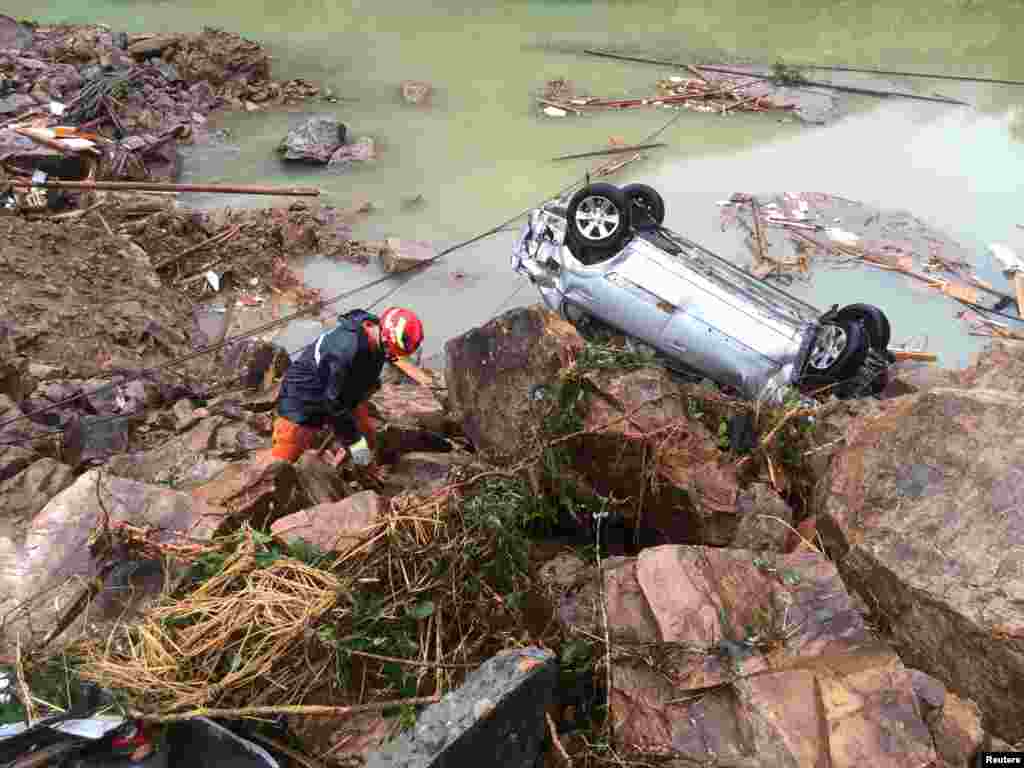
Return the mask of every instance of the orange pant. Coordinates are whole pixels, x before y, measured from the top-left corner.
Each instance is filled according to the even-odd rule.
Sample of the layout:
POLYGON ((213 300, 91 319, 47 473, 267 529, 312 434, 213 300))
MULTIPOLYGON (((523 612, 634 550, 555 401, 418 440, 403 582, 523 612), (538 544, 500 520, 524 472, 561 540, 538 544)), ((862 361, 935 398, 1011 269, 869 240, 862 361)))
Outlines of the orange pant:
MULTIPOLYGON (((321 429, 297 424, 278 415, 274 422, 272 441, 272 456, 276 459, 294 462, 298 460, 304 451, 319 447, 315 441, 321 429)), ((363 402, 352 411, 358 429, 366 438, 371 451, 375 451, 376 421, 370 417, 367 403, 363 402)))
POLYGON ((295 462, 301 457, 304 451, 317 447, 315 441, 320 429, 297 424, 278 415, 274 422, 272 441, 272 455, 274 459, 295 462))

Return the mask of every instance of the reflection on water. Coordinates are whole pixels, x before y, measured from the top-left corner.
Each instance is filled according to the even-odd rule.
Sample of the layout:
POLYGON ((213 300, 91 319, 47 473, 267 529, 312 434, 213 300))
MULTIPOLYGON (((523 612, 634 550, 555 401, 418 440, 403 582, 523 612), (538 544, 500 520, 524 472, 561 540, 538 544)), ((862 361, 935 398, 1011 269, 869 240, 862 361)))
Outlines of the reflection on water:
MULTIPOLYGON (((286 3, 257 0, 179 0, 175 2, 52 0, 43 8, 24 0, 7 0, 5 13, 42 20, 97 21, 125 31, 196 31, 204 25, 220 26, 269 43, 278 77, 300 76, 323 83, 347 101, 312 103, 296 114, 236 114, 215 121, 231 131, 240 151, 206 151, 189 161, 189 179, 318 185, 340 207, 369 198, 378 210, 360 221, 358 236, 404 236, 450 244, 493 226, 582 175, 589 161, 550 162, 554 156, 605 146, 612 135, 639 141, 673 114, 656 108, 558 120, 537 118, 529 95, 550 78, 565 77, 592 93, 610 97, 650 92, 654 81, 673 72, 663 67, 595 59, 565 51, 593 46, 670 60, 718 52, 768 62, 836 63, 879 68, 1024 79, 1024 57, 1019 42, 1024 6, 998 0, 810 0, 801 3, 691 0, 529 0, 469 4, 461 0, 417 4, 396 0, 302 0, 286 3), (381 153, 373 166, 346 171, 283 167, 272 150, 302 112, 337 114, 355 135, 373 135, 381 153), (432 106, 424 110, 400 104, 398 83, 405 79, 427 80, 437 87, 432 106), (419 193, 426 203, 413 211, 400 202, 419 193)), ((834 126, 811 129, 767 114, 719 116, 688 112, 661 138, 669 144, 617 181, 644 180, 661 188, 668 200, 670 225, 730 257, 739 256, 735 237, 718 232, 716 201, 735 191, 825 190, 881 207, 907 209, 966 243, 1019 242, 1014 201, 1024 166, 1024 88, 890 78, 890 82, 971 102, 977 111, 904 101, 855 100, 858 114, 834 126)), ((443 339, 485 320, 519 286, 507 267, 512 235, 505 233, 458 252, 404 286, 394 298, 415 306, 428 321, 427 355, 438 350, 443 339)), ((816 304, 872 299, 892 314, 896 339, 927 333, 947 364, 965 361, 972 341, 951 319, 953 304, 915 292, 889 274, 816 274, 811 288, 816 304)), ((328 295, 379 275, 377 268, 349 268, 313 261, 305 275, 328 295)), ((266 205, 266 199, 217 199, 232 205, 266 205)), ((535 300, 528 287, 515 300, 535 300)))

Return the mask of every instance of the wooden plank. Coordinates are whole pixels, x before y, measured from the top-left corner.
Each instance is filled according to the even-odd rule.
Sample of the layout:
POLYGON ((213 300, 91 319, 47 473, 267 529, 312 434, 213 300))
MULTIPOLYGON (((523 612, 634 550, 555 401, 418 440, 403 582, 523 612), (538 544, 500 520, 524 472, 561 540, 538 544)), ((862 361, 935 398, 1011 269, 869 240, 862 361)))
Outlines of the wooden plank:
POLYGON ((948 282, 943 287, 943 293, 955 299, 963 301, 972 304, 977 304, 978 300, 978 290, 973 286, 952 282, 948 282))
POLYGON ((888 351, 895 357, 897 361, 916 361, 935 362, 939 359, 936 353, 918 350, 912 350, 896 349, 890 348, 888 351))

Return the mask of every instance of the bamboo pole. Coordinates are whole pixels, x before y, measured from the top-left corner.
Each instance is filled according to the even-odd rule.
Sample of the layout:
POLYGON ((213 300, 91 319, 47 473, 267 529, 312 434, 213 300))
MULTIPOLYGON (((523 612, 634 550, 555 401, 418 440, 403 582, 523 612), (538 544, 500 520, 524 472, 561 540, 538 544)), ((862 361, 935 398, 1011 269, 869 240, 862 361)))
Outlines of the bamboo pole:
MULTIPOLYGON (((966 102, 945 97, 922 96, 922 95, 838 85, 819 81, 801 80, 796 86, 807 86, 827 88, 844 92, 881 97, 898 97, 964 106, 972 106, 966 102)), ((700 69, 708 71, 739 76, 743 76, 772 81, 776 79, 773 75, 764 75, 723 68, 704 65, 697 65, 700 69)))
POLYGON ((282 187, 200 184, 183 184, 144 182, 95 181, 94 182, 49 180, 38 185, 30 180, 12 179, 8 183, 20 187, 34 187, 53 188, 73 190, 140 191, 200 192, 215 193, 315 197, 320 195, 320 189, 306 187, 282 187))
POLYGON ((936 353, 919 350, 909 350, 889 348, 889 352, 895 357, 897 361, 916 361, 935 362, 939 359, 936 353))
POLYGON ((561 161, 566 160, 627 153, 645 149, 655 148, 667 146, 665 143, 652 143, 650 144, 645 144, 610 148, 596 151, 583 153, 566 155, 553 158, 552 161, 561 161))
POLYGON ((984 78, 965 76, 944 75, 928 73, 920 73, 896 71, 828 65, 797 64, 796 69, 813 69, 818 70, 863 73, 873 74, 948 80, 966 82, 972 82, 1024 86, 1024 81, 984 78))

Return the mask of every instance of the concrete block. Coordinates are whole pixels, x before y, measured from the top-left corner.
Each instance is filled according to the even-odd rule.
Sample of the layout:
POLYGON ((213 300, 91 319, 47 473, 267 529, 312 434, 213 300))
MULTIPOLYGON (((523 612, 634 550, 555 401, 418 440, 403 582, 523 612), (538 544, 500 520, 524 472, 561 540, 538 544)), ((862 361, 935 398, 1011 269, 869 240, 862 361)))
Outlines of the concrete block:
POLYGON ((545 711, 553 699, 558 678, 558 666, 554 653, 534 647, 501 653, 490 659, 469 675, 463 685, 423 712, 415 727, 378 752, 368 755, 366 768, 463 768, 467 766, 493 765, 505 768, 534 768, 543 748, 545 732, 545 711))

